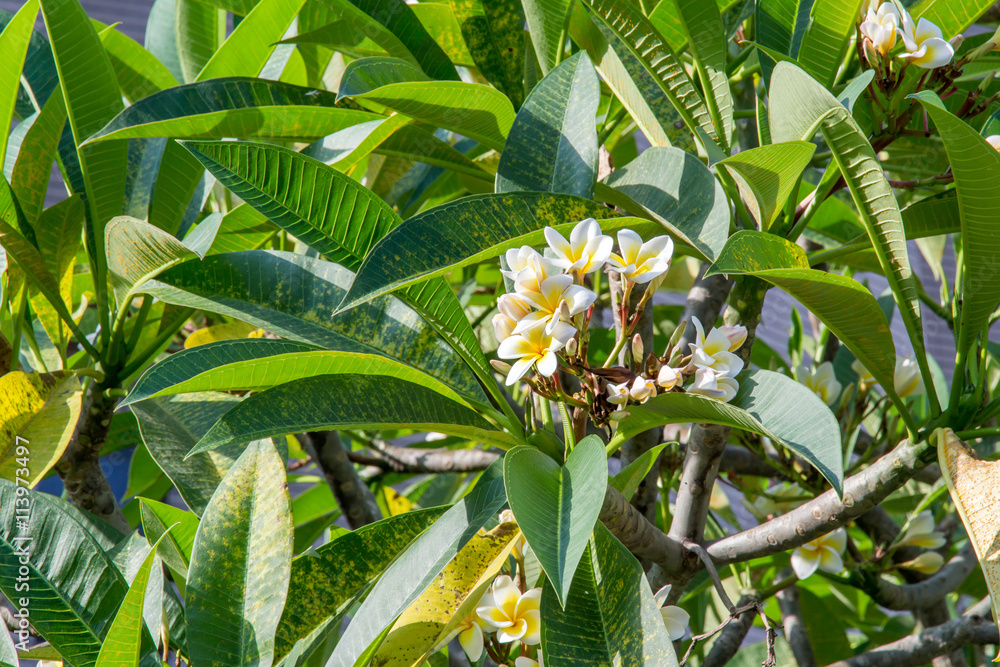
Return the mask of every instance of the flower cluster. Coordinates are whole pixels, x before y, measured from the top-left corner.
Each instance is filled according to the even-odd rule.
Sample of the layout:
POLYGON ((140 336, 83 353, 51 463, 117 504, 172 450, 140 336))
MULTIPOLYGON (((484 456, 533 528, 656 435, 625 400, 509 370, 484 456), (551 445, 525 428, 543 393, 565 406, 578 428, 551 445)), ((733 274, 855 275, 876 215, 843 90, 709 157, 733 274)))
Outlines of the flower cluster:
POLYGON ((871 0, 868 4, 859 28, 865 42, 866 53, 874 52, 884 59, 899 41, 905 46, 899 57, 919 67, 926 69, 933 69, 944 66, 952 61, 955 52, 952 44, 944 39, 941 29, 923 16, 916 23, 907 11, 890 0, 871 0))
POLYGON ((667 391, 687 391, 727 402, 738 392, 737 376, 745 362, 736 354, 748 335, 744 327, 722 327, 706 330, 701 322, 693 318, 696 335, 689 351, 676 349, 684 328, 679 328, 663 357, 644 351, 642 339, 634 331, 641 314, 670 269, 674 243, 665 234, 645 241, 635 232, 624 228, 617 232, 617 241, 604 234, 598 222, 589 218, 575 225, 567 238, 551 227, 544 230, 547 247, 541 252, 529 246, 507 250, 503 275, 513 289, 501 296, 492 323, 499 346, 496 354, 507 363, 494 364, 505 374, 508 386, 524 381, 539 394, 590 409, 597 423, 606 423, 609 415, 631 402, 640 403, 667 391), (587 357, 591 321, 599 296, 595 290, 606 272, 617 290, 609 303, 618 333, 614 348, 603 365, 591 365, 587 357), (582 389, 571 396, 563 389, 557 369, 576 377, 582 389))

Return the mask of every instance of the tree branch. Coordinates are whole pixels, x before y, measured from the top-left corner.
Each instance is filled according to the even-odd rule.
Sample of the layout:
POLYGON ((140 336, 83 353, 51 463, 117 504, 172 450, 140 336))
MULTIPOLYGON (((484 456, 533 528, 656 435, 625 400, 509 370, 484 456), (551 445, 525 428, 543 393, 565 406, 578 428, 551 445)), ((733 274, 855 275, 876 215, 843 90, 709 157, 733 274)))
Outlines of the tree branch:
POLYGON ((756 600, 750 595, 743 595, 739 600, 736 606, 737 610, 747 608, 739 614, 734 622, 729 623, 722 629, 720 634, 713 644, 703 663, 703 667, 721 667, 729 663, 736 654, 753 623, 756 613, 756 608, 749 605, 756 600))
POLYGON ((299 440, 323 473, 350 527, 356 529, 382 518, 374 495, 365 483, 361 480, 336 431, 314 432, 298 435, 299 440))
POLYGON ((896 611, 924 609, 941 601, 950 593, 956 590, 979 564, 970 541, 960 549, 958 553, 934 575, 922 581, 904 584, 895 584, 880 576, 875 576, 862 584, 862 589, 879 605, 896 611))
POLYGON ((646 519, 641 513, 628 502, 624 496, 613 487, 609 485, 606 490, 606 494, 599 518, 624 546, 639 558, 654 562, 670 571, 695 570, 700 562, 697 555, 684 548, 681 543, 669 537, 646 519))
MULTIPOLYGON (((793 584, 778 592, 776 596, 782 615, 782 619, 785 637, 791 648, 798 667, 816 667, 817 664, 809 636, 802 619, 800 601, 797 586, 793 584)), ((790 570, 786 570, 782 576, 786 576, 790 570)))
POLYGON ((478 472, 484 470, 499 457, 498 453, 475 449, 467 449, 453 450, 444 448, 432 449, 395 446, 383 441, 375 440, 372 444, 372 455, 348 450, 347 456, 354 463, 378 467, 384 470, 406 473, 448 473, 478 472))

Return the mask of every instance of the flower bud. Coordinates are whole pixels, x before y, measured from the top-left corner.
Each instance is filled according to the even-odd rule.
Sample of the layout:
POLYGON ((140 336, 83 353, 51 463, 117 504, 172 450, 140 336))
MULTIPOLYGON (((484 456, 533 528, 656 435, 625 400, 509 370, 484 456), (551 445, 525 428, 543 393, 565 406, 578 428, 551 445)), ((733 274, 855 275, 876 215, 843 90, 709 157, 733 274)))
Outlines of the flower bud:
POLYGON ((641 335, 637 333, 633 337, 631 344, 632 358, 638 362, 643 359, 644 347, 641 335))
POLYGON ((577 356, 578 348, 578 343, 576 337, 573 337, 566 343, 565 348, 566 353, 571 357, 577 356))
POLYGON ((682 320, 675 329, 669 340, 667 348, 667 352, 669 355, 670 350, 675 349, 682 338, 687 327, 687 320, 682 320))
POLYGON ((949 43, 956 52, 959 49, 964 40, 963 35, 959 34, 950 39, 949 43))
POLYGON ((669 390, 678 385, 681 380, 681 376, 679 372, 670 366, 666 365, 660 369, 656 383, 661 387, 667 390, 669 390))
POLYGON ((509 372, 511 368, 511 365, 507 363, 500 360, 491 360, 490 363, 493 369, 497 372, 501 374, 506 376, 509 372))
POLYGON ((944 560, 942 555, 933 551, 927 551, 922 553, 917 558, 901 564, 899 567, 904 569, 913 570, 928 575, 936 573, 942 567, 944 560))
POLYGON ((881 57, 878 53, 869 39, 865 38, 863 42, 863 48, 866 60, 874 67, 878 67, 881 62, 881 57))

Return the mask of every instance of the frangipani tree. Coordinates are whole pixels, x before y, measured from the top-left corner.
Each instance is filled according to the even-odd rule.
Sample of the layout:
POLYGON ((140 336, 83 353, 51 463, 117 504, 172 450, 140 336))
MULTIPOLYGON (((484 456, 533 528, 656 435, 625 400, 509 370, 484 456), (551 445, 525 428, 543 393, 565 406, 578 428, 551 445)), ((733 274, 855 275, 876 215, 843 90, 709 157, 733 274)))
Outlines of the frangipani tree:
POLYGON ((1000 641, 988 600, 997 590, 995 471, 998 359, 988 336, 1000 302, 994 258, 1000 170, 996 34, 984 0, 920 2, 646 1, 156 0, 143 45, 89 18, 76 0, 33 0, 3 19, 0 115, 15 129, 2 137, 0 355, 0 583, 13 635, 0 633, 0 665, 45 658, 71 665, 475 665, 974 664, 1000 641), (776 349, 757 335, 767 299, 795 300, 786 349, 776 349), (954 335, 956 358, 949 378, 926 350, 932 320, 954 335), (126 496, 109 484, 99 457, 132 451, 126 496), (51 165, 58 165, 68 197, 45 207, 51 165), (919 251, 941 289, 919 282, 910 257, 919 251), (66 496, 45 492, 57 473, 66 496))

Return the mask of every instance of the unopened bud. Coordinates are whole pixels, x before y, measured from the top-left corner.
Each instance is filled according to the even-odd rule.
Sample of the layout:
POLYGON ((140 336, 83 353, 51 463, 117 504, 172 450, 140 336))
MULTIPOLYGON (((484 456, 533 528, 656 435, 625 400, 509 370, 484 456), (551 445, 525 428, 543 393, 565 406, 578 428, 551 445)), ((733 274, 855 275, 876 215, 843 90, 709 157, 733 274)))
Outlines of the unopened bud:
POLYGON ((494 370, 501 374, 506 375, 508 374, 511 368, 511 365, 503 361, 499 360, 491 360, 490 363, 494 370))
POLYGON ((682 320, 675 329, 669 340, 666 353, 668 354, 676 347, 682 338, 687 327, 687 320, 682 320))
POLYGON ((632 358, 638 361, 643 359, 644 347, 641 335, 637 333, 633 337, 631 344, 632 358))
POLYGON ((578 343, 576 337, 573 337, 566 343, 565 348, 566 351, 569 356, 572 357, 576 356, 578 349, 578 343))
POLYGON ((874 67, 878 67, 881 63, 881 57, 870 40, 865 37, 863 44, 864 53, 867 61, 874 67))
POLYGON ((558 315, 562 320, 567 321, 571 319, 571 312, 567 302, 564 300, 560 302, 557 311, 558 315))
POLYGON ((854 391, 855 387, 854 383, 849 383, 844 389, 841 394, 839 409, 843 410, 846 409, 853 399, 854 391))
POLYGON ((610 420, 613 422, 619 422, 625 419, 630 416, 629 412, 625 410, 616 410, 609 415, 610 420))
POLYGON ((956 35, 949 40, 949 43, 956 52, 963 43, 964 39, 963 35, 959 34, 960 35, 956 35))

